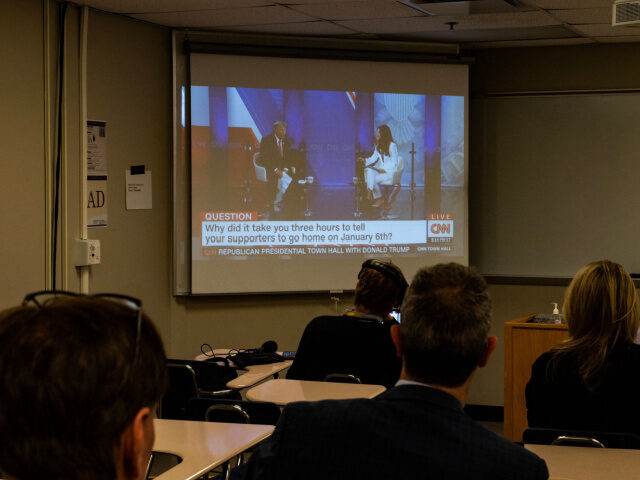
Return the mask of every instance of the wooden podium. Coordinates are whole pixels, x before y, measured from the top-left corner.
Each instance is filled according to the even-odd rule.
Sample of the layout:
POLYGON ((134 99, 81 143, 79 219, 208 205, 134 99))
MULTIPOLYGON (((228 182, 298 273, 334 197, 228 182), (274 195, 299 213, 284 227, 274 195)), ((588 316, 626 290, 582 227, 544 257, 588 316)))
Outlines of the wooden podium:
POLYGON ((534 323, 530 321, 535 317, 535 313, 527 316, 506 322, 504 328, 505 361, 504 366, 504 437, 521 443, 524 430, 528 428, 525 395, 525 388, 530 378, 532 365, 539 356, 568 337, 568 330, 566 324, 557 325, 553 324, 534 323))

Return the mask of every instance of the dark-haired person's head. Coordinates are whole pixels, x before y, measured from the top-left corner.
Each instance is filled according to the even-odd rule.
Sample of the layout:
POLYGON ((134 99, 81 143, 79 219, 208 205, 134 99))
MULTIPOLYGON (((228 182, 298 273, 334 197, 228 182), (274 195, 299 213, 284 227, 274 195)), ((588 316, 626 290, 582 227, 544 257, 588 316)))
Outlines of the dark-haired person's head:
MULTIPOLYGON (((356 310, 375 315, 385 319, 401 298, 403 290, 396 280, 389 274, 376 269, 367 267, 365 262, 359 276, 354 295, 354 305, 356 310)), ((375 260, 389 268, 389 270, 397 273, 398 278, 404 279, 401 269, 387 259, 375 260)))
POLYGON ((394 141, 390 127, 386 124, 382 124, 377 128, 376 141, 377 145, 377 149, 384 155, 389 155, 389 145, 394 141))
POLYGON ((144 476, 154 439, 153 421, 156 406, 163 395, 167 384, 166 359, 161 339, 151 321, 143 313, 138 336, 138 312, 128 306, 106 299, 87 297, 54 298, 42 306, 27 305, 0 312, 0 431, 4 440, 0 449, 0 469, 7 478, 21 480, 45 479, 52 480, 125 480, 139 479, 144 476))
POLYGON ((409 379, 436 386, 454 388, 462 386, 478 366, 484 366, 496 345, 497 338, 489 335, 491 315, 491 302, 485 280, 474 268, 451 263, 421 269, 415 276, 408 290, 402 305, 402 324, 391 329, 398 351, 403 357, 403 373, 409 379))

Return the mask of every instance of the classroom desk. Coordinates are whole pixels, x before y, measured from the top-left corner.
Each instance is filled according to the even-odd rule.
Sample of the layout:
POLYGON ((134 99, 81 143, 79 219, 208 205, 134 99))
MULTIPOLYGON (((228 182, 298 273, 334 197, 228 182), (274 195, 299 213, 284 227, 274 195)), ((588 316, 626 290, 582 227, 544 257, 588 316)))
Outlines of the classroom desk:
POLYGON ((333 399, 372 398, 384 392, 386 388, 380 385, 357 384, 281 379, 272 379, 250 389, 246 393, 247 400, 254 401, 272 402, 282 406, 295 401, 313 401, 333 399))
POLYGON ((637 480, 640 475, 640 450, 559 446, 527 444, 525 447, 545 460, 550 474, 550 480, 637 480))
MULTIPOLYGON (((293 362, 292 360, 286 360, 281 362, 259 365, 253 365, 245 367, 246 373, 241 374, 236 378, 226 383, 228 388, 237 390, 250 387, 267 378, 276 375, 281 371, 291 366, 293 362)), ((226 356, 231 351, 228 349, 213 349, 216 355, 226 356)), ((199 361, 204 361, 211 357, 201 354, 194 358, 199 361)), ((229 363, 233 366, 233 361, 229 363)))
POLYGON ((153 451, 173 454, 182 458, 182 462, 157 477, 158 480, 187 480, 196 479, 235 456, 270 436, 275 426, 267 425, 256 425, 185 421, 156 419, 154 423, 156 438, 153 451))

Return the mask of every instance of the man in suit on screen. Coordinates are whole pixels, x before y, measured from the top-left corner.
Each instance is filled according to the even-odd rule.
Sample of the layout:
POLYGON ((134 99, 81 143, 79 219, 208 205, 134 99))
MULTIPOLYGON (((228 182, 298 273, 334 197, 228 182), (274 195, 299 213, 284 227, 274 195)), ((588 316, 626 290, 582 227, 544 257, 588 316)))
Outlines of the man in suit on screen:
POLYGON ((494 479, 542 480, 549 477, 544 461, 529 451, 485 429, 466 415, 463 409, 474 371, 486 364, 496 345, 497 337, 489 335, 491 304, 485 281, 474 269, 451 263, 423 269, 416 274, 402 305, 402 324, 392 327, 392 338, 403 361, 402 373, 396 386, 374 399, 332 400, 317 402, 296 402, 286 406, 274 433, 253 455, 248 463, 246 479, 410 479, 417 478, 440 479, 494 479))
POLYGON ((286 137, 287 125, 284 121, 278 121, 274 123, 272 133, 263 137, 260 143, 260 154, 258 163, 266 169, 267 181, 269 188, 270 202, 273 202, 273 211, 278 212, 282 209, 285 196, 290 197, 296 188, 297 174, 295 162, 295 153, 291 148, 291 143, 290 138, 286 137))

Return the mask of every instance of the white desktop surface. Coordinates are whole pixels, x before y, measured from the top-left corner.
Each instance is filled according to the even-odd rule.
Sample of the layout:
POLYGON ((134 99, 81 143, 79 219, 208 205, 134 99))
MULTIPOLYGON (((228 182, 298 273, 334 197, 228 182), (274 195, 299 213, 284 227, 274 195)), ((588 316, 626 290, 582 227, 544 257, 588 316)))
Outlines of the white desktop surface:
POLYGON ((182 458, 182 462, 157 477, 158 480, 188 480, 195 479, 270 436, 275 426, 264 425, 238 424, 155 419, 154 423, 156 438, 153 451, 173 454, 182 458))
POLYGON ((560 446, 527 444, 525 447, 545 460, 550 474, 550 480, 637 480, 640 476, 640 450, 560 446))
POLYGON ((294 401, 313 401, 333 399, 372 398, 384 392, 386 388, 380 385, 357 384, 281 379, 275 379, 267 381, 248 390, 246 396, 248 400, 255 401, 273 402, 281 406, 294 401))
MULTIPOLYGON (((258 365, 253 365, 245 367, 246 373, 241 374, 236 378, 226 383, 226 387, 236 390, 252 386, 265 379, 291 366, 294 361, 286 360, 286 361, 268 364, 258 365)), ((228 349, 214 349, 214 353, 218 356, 226 357, 232 351, 228 349)), ((201 354, 194 358, 199 361, 205 361, 211 357, 204 354, 201 354)))

